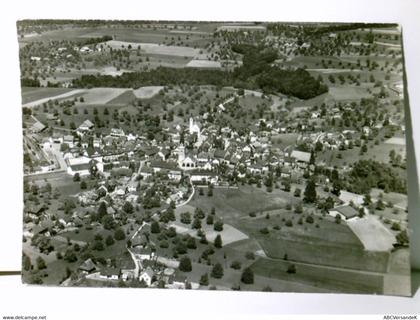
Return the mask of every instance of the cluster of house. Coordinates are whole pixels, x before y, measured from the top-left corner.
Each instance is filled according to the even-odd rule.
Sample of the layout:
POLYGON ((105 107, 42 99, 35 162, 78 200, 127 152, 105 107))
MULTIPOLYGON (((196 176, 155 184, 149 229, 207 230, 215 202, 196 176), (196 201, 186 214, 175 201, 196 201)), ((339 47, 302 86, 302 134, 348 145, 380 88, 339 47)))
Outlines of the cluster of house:
MULTIPOLYGON (((84 261, 78 268, 81 277, 102 281, 127 281, 138 280, 148 287, 156 287, 163 284, 165 288, 180 289, 184 289, 188 286, 187 278, 176 271, 176 267, 165 266, 165 265, 157 261, 157 258, 150 249, 140 248, 135 254, 141 266, 139 271, 131 268, 117 267, 108 261, 106 266, 99 265, 90 258, 84 261)), ((199 283, 189 283, 194 290, 199 287, 199 283)))

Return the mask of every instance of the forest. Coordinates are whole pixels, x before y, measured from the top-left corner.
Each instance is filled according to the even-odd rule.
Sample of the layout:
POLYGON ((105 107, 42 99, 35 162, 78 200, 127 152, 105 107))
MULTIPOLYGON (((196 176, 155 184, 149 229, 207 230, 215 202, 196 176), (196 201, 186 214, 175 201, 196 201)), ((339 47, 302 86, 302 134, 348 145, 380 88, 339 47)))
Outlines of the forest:
POLYGON ((402 178, 391 166, 374 160, 360 160, 355 163, 349 175, 347 188, 349 191, 361 194, 366 194, 370 192, 371 188, 378 188, 383 190, 386 192, 394 192, 406 194, 407 192, 407 183, 406 178, 402 178))
POLYGON ((142 86, 161 85, 176 85, 180 84, 197 85, 233 86, 238 88, 251 89, 251 90, 260 89, 266 93, 280 93, 297 97, 303 99, 309 99, 328 91, 328 87, 313 77, 306 71, 302 69, 281 69, 273 64, 277 56, 276 51, 272 49, 248 45, 233 45, 231 49, 243 55, 243 65, 237 68, 233 72, 218 70, 209 70, 194 68, 181 68, 159 67, 153 70, 142 72, 124 73, 120 76, 98 75, 84 75, 79 78, 72 81, 72 86, 85 88, 98 87, 122 87, 137 88, 142 86))

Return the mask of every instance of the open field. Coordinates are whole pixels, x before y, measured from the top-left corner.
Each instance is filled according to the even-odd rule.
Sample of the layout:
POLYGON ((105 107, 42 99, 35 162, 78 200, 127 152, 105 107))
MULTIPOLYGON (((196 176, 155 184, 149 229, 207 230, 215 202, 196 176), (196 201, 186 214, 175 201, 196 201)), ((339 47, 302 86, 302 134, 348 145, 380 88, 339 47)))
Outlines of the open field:
POLYGON ((83 95, 84 100, 85 101, 80 104, 89 105, 94 105, 105 104, 109 102, 125 92, 130 89, 118 88, 93 88, 85 91, 83 95))
MULTIPOLYGON (((303 216, 283 209, 285 204, 296 199, 289 193, 283 196, 269 197, 262 190, 246 187, 247 188, 221 190, 216 188, 213 197, 201 196, 195 196, 189 205, 201 207, 207 213, 212 207, 216 207, 216 214, 223 217, 224 221, 230 224, 251 238, 257 240, 267 256, 274 258, 283 258, 286 253, 291 261, 292 260, 315 264, 382 272, 387 269, 388 253, 372 253, 364 251, 363 244, 346 224, 337 224, 329 217, 315 217, 315 222, 311 224, 304 222, 301 226, 297 221, 303 216), (288 227, 284 224, 288 219, 293 222, 293 227, 288 227), (259 231, 267 227, 270 234, 263 234, 259 231), (257 212, 257 218, 248 217, 251 212, 257 212), (266 214, 270 215, 269 219, 265 218, 266 214), (278 225, 277 230, 272 227, 278 225)), ((303 218, 311 211, 304 211, 303 218)))
MULTIPOLYGON (((191 206, 198 207, 208 212, 214 207, 217 215, 222 216, 224 220, 234 224, 241 217, 246 216, 251 212, 258 212, 266 210, 270 210, 283 207, 288 203, 288 199, 285 197, 274 197, 261 189, 258 189, 254 187, 245 186, 238 189, 214 189, 212 197, 200 196, 196 193, 190 203, 191 206)), ((293 195, 288 195, 292 199, 293 195)))
POLYGON ((203 60, 191 60, 190 62, 186 64, 186 67, 203 68, 221 68, 221 64, 219 61, 203 60))
MULTIPOLYGON (((221 236, 223 243, 223 245, 227 245, 235 242, 243 240, 248 238, 248 236, 237 229, 228 224, 223 224, 223 231, 218 232, 214 230, 212 225, 207 225, 204 223, 202 227, 203 231, 206 235, 207 240, 213 242, 217 235, 221 236)), ((170 226, 174 227, 179 234, 188 234, 191 236, 196 237, 197 231, 188 226, 183 224, 179 222, 175 222, 170 224, 170 226)))
POLYGON ((292 262, 277 260, 263 258, 259 258, 252 266, 253 271, 258 275, 262 275, 270 278, 286 280, 311 285, 315 287, 319 287, 337 292, 362 293, 374 293, 379 294, 383 292, 383 276, 378 274, 366 274, 350 270, 339 270, 320 266, 300 264, 296 263, 296 274, 290 274, 285 271, 292 262))
MULTIPOLYGON (((48 90, 44 93, 43 94, 44 89, 51 89, 49 88, 41 88, 36 90, 40 90, 41 94, 40 95, 48 96, 43 98, 31 101, 23 104, 22 107, 26 107, 29 108, 37 106, 49 101, 50 100, 56 100, 68 98, 72 97, 81 93, 84 93, 85 91, 84 89, 80 89, 66 90, 65 92, 54 95, 50 95, 54 93, 48 90)), ((35 91, 34 90, 33 95, 34 96, 35 95, 35 91)))
POLYGON ((385 141, 386 144, 391 144, 400 146, 404 146, 406 145, 406 141, 405 137, 393 137, 385 141))
POLYGON ((356 234, 363 244, 365 250, 372 251, 387 251, 392 249, 393 245, 396 241, 394 235, 386 228, 382 224, 376 217, 368 216, 361 219, 353 219, 347 222, 347 224, 354 233, 356 234))
POLYGON ((181 36, 183 42, 191 46, 204 47, 212 38, 212 33, 216 27, 212 25, 205 26, 192 24, 192 30, 176 30, 168 28, 164 28, 156 29, 145 26, 140 28, 133 28, 121 26, 101 27, 71 27, 60 30, 49 31, 38 34, 34 33, 26 36, 19 41, 23 43, 50 40, 69 40, 82 42, 89 38, 101 37, 107 35, 112 35, 114 39, 129 42, 162 43, 176 40, 167 37, 169 35, 176 37, 181 36))
POLYGON ((22 104, 27 104, 27 103, 42 99, 56 96, 69 92, 70 92, 74 89, 68 88, 47 88, 49 87, 44 88, 24 87, 22 87, 22 104))
POLYGON ((181 46, 174 46, 162 45, 154 43, 141 43, 121 41, 111 40, 105 43, 105 44, 110 47, 114 49, 120 49, 123 47, 127 48, 130 44, 133 49, 137 49, 139 45, 143 53, 150 54, 156 54, 173 56, 192 57, 197 56, 200 52, 200 50, 189 47, 181 46))
POLYGON ((152 98, 164 89, 164 87, 162 86, 145 86, 147 87, 142 87, 135 90, 133 92, 136 97, 140 99, 150 99, 152 98))
POLYGON ((329 90, 329 96, 333 100, 337 101, 348 100, 359 100, 363 98, 367 98, 371 95, 367 92, 366 88, 360 87, 356 87, 344 86, 342 87, 330 87, 329 90))

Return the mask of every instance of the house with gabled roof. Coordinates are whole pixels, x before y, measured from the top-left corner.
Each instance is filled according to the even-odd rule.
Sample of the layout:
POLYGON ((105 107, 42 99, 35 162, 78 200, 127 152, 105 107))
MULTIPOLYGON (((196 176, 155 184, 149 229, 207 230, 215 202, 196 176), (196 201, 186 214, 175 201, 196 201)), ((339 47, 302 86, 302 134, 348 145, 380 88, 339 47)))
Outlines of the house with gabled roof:
POLYGON ((77 131, 83 133, 87 132, 93 129, 94 125, 89 119, 87 119, 78 127, 77 131))
POLYGON ((79 268, 78 269, 83 272, 87 273, 91 273, 97 270, 96 264, 95 264, 91 258, 90 258, 86 260, 79 266, 79 268))
POLYGON ((139 277, 140 282, 141 281, 143 281, 148 285, 146 286, 150 286, 152 283, 153 279, 155 275, 155 273, 151 267, 149 266, 143 271, 142 271, 139 277))
POLYGON ((354 218, 358 216, 358 212, 356 209, 349 205, 342 205, 329 210, 329 215, 335 217, 338 215, 340 216, 342 220, 348 220, 354 218))

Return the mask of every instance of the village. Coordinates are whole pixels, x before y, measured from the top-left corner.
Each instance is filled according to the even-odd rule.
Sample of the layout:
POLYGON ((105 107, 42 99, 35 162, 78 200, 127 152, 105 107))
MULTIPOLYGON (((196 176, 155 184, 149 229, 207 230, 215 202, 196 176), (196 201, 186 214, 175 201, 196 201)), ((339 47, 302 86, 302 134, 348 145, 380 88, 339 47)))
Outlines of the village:
POLYGON ((204 289, 317 292, 362 292, 385 293, 397 279, 404 284, 406 270, 399 269, 393 261, 408 258, 405 138, 405 124, 402 112, 402 93, 394 80, 380 84, 369 83, 363 98, 334 99, 341 88, 331 88, 319 98, 304 99, 257 90, 228 87, 188 85, 146 86, 138 88, 79 88, 23 103, 24 173, 24 201, 23 264, 25 281, 36 284, 204 289), (140 91, 153 93, 141 97, 140 91), (100 100, 111 94, 107 103, 100 100))

